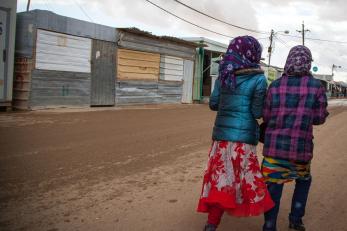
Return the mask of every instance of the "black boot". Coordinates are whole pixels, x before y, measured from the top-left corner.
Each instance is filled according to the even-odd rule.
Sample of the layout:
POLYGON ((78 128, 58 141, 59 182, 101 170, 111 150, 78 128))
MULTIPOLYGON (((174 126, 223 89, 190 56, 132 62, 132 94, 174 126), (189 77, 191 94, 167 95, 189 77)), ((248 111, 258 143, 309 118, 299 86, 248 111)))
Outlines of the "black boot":
POLYGON ((305 231, 305 227, 303 223, 302 222, 297 224, 290 222, 289 225, 289 229, 301 231, 305 231))
POLYGON ((204 231, 216 231, 216 227, 217 228, 215 225, 211 224, 206 224, 203 230, 204 231))

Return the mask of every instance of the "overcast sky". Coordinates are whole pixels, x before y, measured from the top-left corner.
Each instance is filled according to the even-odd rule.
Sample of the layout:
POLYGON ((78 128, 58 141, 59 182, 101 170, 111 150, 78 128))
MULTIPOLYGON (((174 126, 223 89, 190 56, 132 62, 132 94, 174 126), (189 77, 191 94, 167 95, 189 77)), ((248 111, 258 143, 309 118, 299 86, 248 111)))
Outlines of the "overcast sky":
MULTIPOLYGON (((233 24, 262 31, 279 31, 290 30, 290 35, 301 36, 296 30, 301 30, 302 21, 305 21, 306 29, 311 30, 306 35, 307 37, 346 42, 345 44, 338 43, 306 40, 305 45, 309 47, 313 54, 314 62, 313 66, 318 66, 318 74, 331 74, 331 68, 334 63, 343 67, 335 70, 334 81, 347 81, 347 14, 347 3, 343 0, 308 0, 304 1, 288 0, 246 0, 242 1, 230 0, 180 0, 183 2, 205 13, 233 24)), ((115 27, 134 27, 151 32, 158 35, 167 35, 181 37, 203 36, 227 44, 231 38, 225 37, 208 32, 186 23, 162 11, 144 0, 31 0, 31 9, 43 9, 53 11, 58 14, 89 21, 88 15, 94 22, 115 27), (84 10, 88 16, 84 15, 84 10)), ((263 57, 268 59, 267 50, 269 43, 268 34, 255 34, 228 26, 203 16, 184 7, 171 0, 150 0, 153 2, 183 18, 201 26, 220 33, 232 36, 244 35, 248 34, 260 39, 263 46, 263 57)), ((301 39, 283 36, 278 34, 279 39, 274 40, 275 49, 271 61, 272 65, 283 67, 290 47, 303 43, 301 39)), ((27 0, 18 0, 18 11, 25 11, 27 0)))

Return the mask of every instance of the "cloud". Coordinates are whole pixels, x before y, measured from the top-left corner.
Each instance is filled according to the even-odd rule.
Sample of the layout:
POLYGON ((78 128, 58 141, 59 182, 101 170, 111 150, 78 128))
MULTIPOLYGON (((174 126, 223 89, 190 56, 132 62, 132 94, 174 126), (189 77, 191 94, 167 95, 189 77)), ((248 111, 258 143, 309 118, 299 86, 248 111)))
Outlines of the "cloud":
MULTIPOLYGON (((311 31, 305 34, 307 38, 317 38, 340 41, 347 41, 347 14, 347 5, 344 0, 309 0, 305 1, 293 0, 252 0, 246 1, 226 0, 180 0, 201 11, 231 23, 242 26, 263 31, 269 31, 273 29, 277 31, 289 30, 291 36, 298 36, 298 38, 278 35, 279 39, 274 39, 274 50, 271 63, 278 66, 283 67, 290 47, 301 44, 301 34, 296 31, 301 29, 302 21, 305 21, 305 27, 311 31)), ((57 9, 58 13, 72 17, 78 17, 87 20, 76 5, 76 1, 99 23, 115 27, 131 27, 135 26, 159 35, 167 35, 181 37, 202 36, 221 42, 228 43, 230 38, 220 36, 203 30, 188 24, 162 11, 144 0, 63 0, 58 1, 48 0, 33 1, 33 6, 44 7, 48 4, 52 9, 57 9)), ((249 34, 259 38, 264 48, 263 57, 267 57, 267 49, 269 42, 265 35, 251 33, 222 24, 183 7, 172 0, 150 0, 155 3, 185 19, 214 31, 232 36, 249 34)), ((345 67, 337 72, 336 77, 340 77, 347 81, 347 44, 311 41, 307 39, 306 44, 312 51, 316 63, 319 67, 319 73, 331 74, 331 65, 336 64, 345 67)), ((24 0, 17 0, 22 7, 26 4, 24 0)))
MULTIPOLYGON (((192 34, 202 36, 206 36, 206 34, 210 37, 228 42, 230 38, 221 38, 216 35, 193 26, 176 18, 157 8, 144 0, 129 0, 125 1, 119 0, 111 1, 113 0, 83 0, 85 5, 90 4, 90 2, 94 2, 100 10, 109 16, 114 16, 114 18, 132 18, 137 24, 150 25, 159 28, 166 34, 173 35, 178 34, 181 36, 189 31, 192 34)), ((235 0, 226 1, 218 0, 202 0, 198 2, 191 0, 184 1, 184 3, 204 12, 217 17, 228 22, 235 22, 243 26, 257 29, 258 25, 255 16, 255 10, 249 2, 242 4, 235 0)), ((158 0, 151 0, 151 1, 169 11, 172 12, 185 19, 201 26, 220 33, 232 36, 233 35, 246 34, 247 32, 227 26, 199 14, 171 0, 170 1, 158 0)))

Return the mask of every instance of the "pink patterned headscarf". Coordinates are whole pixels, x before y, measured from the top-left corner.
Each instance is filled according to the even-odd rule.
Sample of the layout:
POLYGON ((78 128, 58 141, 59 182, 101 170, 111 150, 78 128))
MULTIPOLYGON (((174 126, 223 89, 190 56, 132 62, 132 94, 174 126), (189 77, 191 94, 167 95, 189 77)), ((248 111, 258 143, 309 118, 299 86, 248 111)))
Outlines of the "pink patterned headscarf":
POLYGON ((289 52, 286 63, 284 69, 284 74, 293 76, 293 75, 297 76, 301 76, 310 75, 310 72, 312 60, 312 55, 310 50, 306 47, 302 45, 298 45, 298 46, 293 47, 289 52))

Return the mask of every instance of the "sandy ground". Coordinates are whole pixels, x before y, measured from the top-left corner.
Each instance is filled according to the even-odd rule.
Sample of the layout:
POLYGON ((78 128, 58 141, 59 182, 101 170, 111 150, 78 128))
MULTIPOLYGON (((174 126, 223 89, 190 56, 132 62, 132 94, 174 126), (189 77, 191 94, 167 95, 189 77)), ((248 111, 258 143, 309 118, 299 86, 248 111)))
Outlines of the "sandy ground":
MULTIPOLYGON (((208 110, 206 105, 131 108, 119 110, 53 110, 22 113, 0 113, 0 230, 44 230, 48 231, 69 230, 110 230, 131 231, 144 230, 159 231, 174 230, 185 231, 202 230, 207 215, 195 213, 195 209, 201 188, 203 170, 206 163, 213 121, 216 114, 208 110)), ((312 167, 313 181, 305 221, 308 231, 340 231, 347 230, 347 200, 347 173, 346 169, 347 157, 346 145, 347 139, 347 108, 339 106, 330 108, 331 115, 326 124, 315 129, 315 156, 312 167)), ((262 217, 241 219, 224 216, 220 230, 261 231, 262 217)), ((290 206, 290 197, 294 184, 288 184, 283 195, 279 223, 279 231, 287 230, 287 217, 290 206)))

